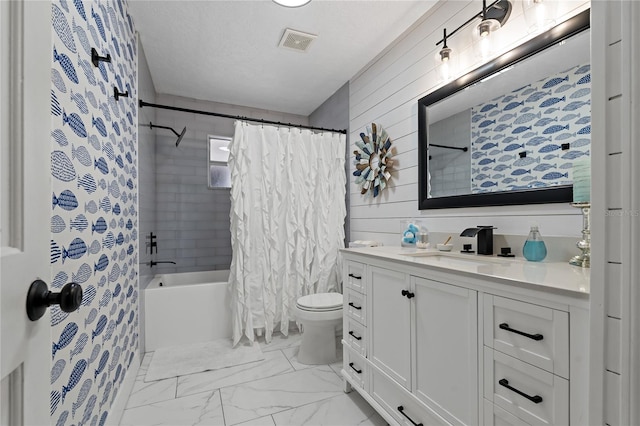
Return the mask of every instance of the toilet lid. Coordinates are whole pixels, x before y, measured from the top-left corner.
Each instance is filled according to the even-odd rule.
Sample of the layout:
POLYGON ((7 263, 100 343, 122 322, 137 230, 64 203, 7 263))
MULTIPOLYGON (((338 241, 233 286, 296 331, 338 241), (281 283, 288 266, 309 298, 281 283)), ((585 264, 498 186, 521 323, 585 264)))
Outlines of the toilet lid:
POLYGON ((343 303, 343 296, 339 293, 318 293, 300 297, 297 302, 298 307, 305 310, 315 310, 319 311, 324 310, 335 310, 342 307, 343 303))

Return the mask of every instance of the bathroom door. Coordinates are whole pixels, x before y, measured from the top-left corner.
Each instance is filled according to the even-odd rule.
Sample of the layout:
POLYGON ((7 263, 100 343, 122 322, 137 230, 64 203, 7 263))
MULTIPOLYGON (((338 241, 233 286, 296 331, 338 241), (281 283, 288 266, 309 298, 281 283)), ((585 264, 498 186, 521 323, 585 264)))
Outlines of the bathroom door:
POLYGON ((50 316, 48 312, 37 322, 30 321, 26 314, 26 295, 31 282, 39 278, 48 283, 50 276, 49 254, 51 194, 50 173, 50 115, 49 111, 51 56, 51 3, 42 1, 0 1, 0 242, 0 389, 0 425, 45 425, 50 423, 49 404, 51 357, 50 316))

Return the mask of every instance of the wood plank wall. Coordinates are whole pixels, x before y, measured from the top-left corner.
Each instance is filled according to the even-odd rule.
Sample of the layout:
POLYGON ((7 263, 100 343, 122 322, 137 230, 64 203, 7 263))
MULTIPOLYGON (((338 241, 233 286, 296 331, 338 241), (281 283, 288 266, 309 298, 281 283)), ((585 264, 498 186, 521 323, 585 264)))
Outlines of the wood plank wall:
POLYGON ((640 344, 638 319, 640 302, 638 257, 640 257, 638 238, 640 234, 640 196, 638 164, 640 150, 638 146, 640 85, 638 81, 639 64, 640 32, 636 27, 640 14, 640 5, 633 1, 613 0, 593 3, 592 19, 593 106, 594 145, 592 164, 593 175, 592 198, 592 238, 605 244, 595 244, 592 249, 591 338, 591 401, 590 424, 623 425, 638 424, 640 417, 638 405, 640 376, 638 350, 640 344))

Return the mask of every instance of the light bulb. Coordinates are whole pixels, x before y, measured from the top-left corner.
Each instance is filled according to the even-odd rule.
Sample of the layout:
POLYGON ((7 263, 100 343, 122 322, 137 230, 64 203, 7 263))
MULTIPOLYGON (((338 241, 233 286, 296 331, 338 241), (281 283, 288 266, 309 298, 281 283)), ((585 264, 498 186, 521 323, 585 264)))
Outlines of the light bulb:
POLYGON ((478 27, 479 32, 479 36, 484 38, 485 37, 489 36, 491 31, 490 24, 487 22, 483 21, 478 27))
POLYGON ((501 27, 500 22, 494 19, 484 19, 478 24, 475 38, 474 49, 477 55, 481 60, 485 60, 491 56, 493 52, 495 41, 491 40, 497 36, 493 33, 501 27))
POLYGON ((557 3, 556 1, 542 0, 523 0, 523 9, 525 20, 529 28, 529 32, 535 32, 544 30, 554 25, 556 16, 557 3))
POLYGON ((444 47, 439 51, 441 62, 449 62, 452 50, 453 49, 451 49, 447 47, 444 47))

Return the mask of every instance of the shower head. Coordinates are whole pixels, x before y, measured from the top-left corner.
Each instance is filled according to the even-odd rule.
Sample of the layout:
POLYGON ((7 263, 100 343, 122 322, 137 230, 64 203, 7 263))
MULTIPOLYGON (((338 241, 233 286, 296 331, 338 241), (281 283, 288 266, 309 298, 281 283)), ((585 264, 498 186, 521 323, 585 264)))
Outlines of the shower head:
POLYGON ((176 146, 177 148, 182 139, 186 132, 186 126, 185 126, 182 131, 178 136, 178 138, 176 142, 176 146))
POLYGON ((153 125, 150 121, 149 125, 150 129, 156 128, 160 128, 170 130, 175 134, 178 138, 176 142, 176 147, 178 146, 184 136, 186 132, 186 125, 181 132, 181 133, 176 132, 173 128, 167 126, 153 125))

